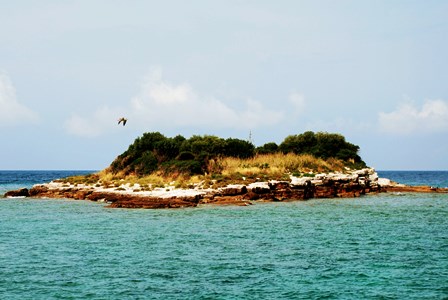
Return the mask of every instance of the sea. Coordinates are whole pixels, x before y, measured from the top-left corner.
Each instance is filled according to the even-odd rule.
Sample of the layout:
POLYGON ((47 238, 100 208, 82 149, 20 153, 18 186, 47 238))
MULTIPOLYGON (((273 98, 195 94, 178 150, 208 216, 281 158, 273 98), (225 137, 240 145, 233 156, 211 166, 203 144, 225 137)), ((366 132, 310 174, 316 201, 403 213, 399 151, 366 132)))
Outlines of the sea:
MULTIPOLYGON (((0 198, 0 299, 448 299, 448 194, 383 193, 357 198, 319 199, 303 201, 260 203, 244 207, 234 206, 202 206, 194 208, 153 210, 106 208, 104 203, 62 199, 0 198)), ((95 171, 0 171, 0 195, 7 191, 77 174, 87 174, 95 171)), ((448 187, 448 171, 378 171, 378 175, 405 184, 448 187)))

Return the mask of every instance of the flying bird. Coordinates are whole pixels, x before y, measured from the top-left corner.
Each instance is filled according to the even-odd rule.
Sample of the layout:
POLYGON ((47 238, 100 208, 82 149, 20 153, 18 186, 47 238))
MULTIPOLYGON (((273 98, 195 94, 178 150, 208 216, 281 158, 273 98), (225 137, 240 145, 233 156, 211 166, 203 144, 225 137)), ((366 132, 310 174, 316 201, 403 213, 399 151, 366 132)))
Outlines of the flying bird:
POLYGON ((123 117, 122 116, 119 120, 118 118, 118 123, 119 125, 122 121, 123 125, 124 126, 125 126, 127 121, 127 119, 123 117))

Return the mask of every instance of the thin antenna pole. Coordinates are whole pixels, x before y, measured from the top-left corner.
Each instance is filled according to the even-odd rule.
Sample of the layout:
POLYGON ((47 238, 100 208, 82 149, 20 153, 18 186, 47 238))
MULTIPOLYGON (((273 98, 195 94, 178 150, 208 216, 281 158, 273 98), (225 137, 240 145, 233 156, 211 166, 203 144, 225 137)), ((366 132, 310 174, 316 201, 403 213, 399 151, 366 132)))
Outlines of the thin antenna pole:
POLYGON ((252 133, 250 129, 248 142, 253 144, 252 135, 252 133))

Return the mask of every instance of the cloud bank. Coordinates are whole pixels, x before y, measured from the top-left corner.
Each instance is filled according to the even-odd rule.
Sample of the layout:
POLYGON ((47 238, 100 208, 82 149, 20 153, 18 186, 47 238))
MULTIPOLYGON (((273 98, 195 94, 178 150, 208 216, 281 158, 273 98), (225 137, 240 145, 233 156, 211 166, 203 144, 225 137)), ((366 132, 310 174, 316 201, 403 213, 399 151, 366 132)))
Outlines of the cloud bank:
POLYGON ((98 109, 90 116, 81 116, 78 114, 72 114, 70 118, 66 120, 65 124, 65 128, 67 132, 73 135, 90 138, 94 138, 99 136, 118 123, 118 118, 123 111, 121 111, 118 109, 112 109, 106 106, 98 109), (115 119, 117 122, 114 122, 115 119))
POLYGON ((440 100, 425 100, 424 103, 420 109, 413 104, 408 103, 400 105, 395 111, 388 113, 383 112, 379 113, 379 124, 381 130, 388 133, 405 135, 413 133, 431 133, 448 132, 448 104, 446 101, 440 100))
POLYGON ((157 124, 164 127, 186 126, 191 127, 207 126, 210 128, 243 128, 245 129, 271 125, 280 121, 283 115, 282 112, 272 110, 267 108, 261 103, 253 99, 247 99, 236 108, 228 106, 226 103, 212 96, 201 95, 195 92, 193 88, 188 83, 174 84, 163 79, 162 74, 160 70, 156 70, 146 77, 137 96, 131 100, 132 111, 139 122, 146 124, 157 124))
POLYGON ((19 103, 16 97, 15 89, 9 77, 4 73, 0 73, 0 126, 11 126, 26 123, 35 123, 38 119, 38 115, 30 109, 24 105, 19 103))
MULTIPOLYGON (((83 137, 96 137, 110 130, 116 125, 113 121, 122 116, 128 117, 129 123, 125 126, 135 126, 141 128, 158 128, 156 130, 178 128, 238 129, 251 129, 274 125, 284 119, 285 113, 281 111, 276 111, 266 107, 261 102, 248 98, 236 107, 232 107, 213 96, 208 96, 197 93, 191 85, 187 83, 175 84, 165 80, 160 69, 156 69, 143 79, 139 92, 128 103, 125 108, 115 108, 103 107, 88 115, 73 114, 65 123, 65 127, 68 133, 83 137)), ((302 106, 304 101, 303 96, 299 95, 292 95, 289 100, 293 102, 295 106, 302 106)))

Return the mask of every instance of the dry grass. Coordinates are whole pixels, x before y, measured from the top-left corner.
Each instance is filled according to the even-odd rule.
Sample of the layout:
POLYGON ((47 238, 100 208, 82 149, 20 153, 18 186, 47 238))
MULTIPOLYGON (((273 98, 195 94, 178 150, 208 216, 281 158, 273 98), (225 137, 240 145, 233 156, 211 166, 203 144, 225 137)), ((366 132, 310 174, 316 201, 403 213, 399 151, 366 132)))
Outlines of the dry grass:
POLYGON ((258 155, 250 159, 226 158, 222 159, 221 163, 223 167, 222 174, 227 175, 239 173, 245 175, 252 175, 259 174, 276 177, 280 174, 299 173, 314 173, 336 171, 341 171, 345 168, 343 162, 335 159, 325 160, 307 154, 301 155, 297 155, 292 153, 288 154, 281 154, 277 153, 273 154, 258 155))
MULTIPOLYGON (((190 188, 195 184, 201 183, 206 187, 214 187, 223 186, 229 183, 250 182, 261 180, 285 180, 289 179, 289 174, 306 176, 312 174, 325 172, 344 171, 344 164, 342 161, 335 159, 324 160, 307 154, 302 155, 277 153, 273 154, 256 155, 252 158, 246 159, 242 159, 229 157, 211 160, 207 169, 207 174, 203 175, 188 176, 184 174, 172 174, 168 176, 156 172, 148 176, 140 177, 133 175, 125 175, 121 173, 113 174, 107 169, 95 174, 98 181, 98 185, 106 187, 118 187, 122 184, 128 183, 132 186, 138 183, 143 190, 150 190, 156 187, 161 187, 174 186, 177 188, 190 188)), ((82 182, 83 178, 81 175, 66 181, 70 181, 82 182)), ((90 180, 93 178, 85 176, 84 181, 90 180)))

